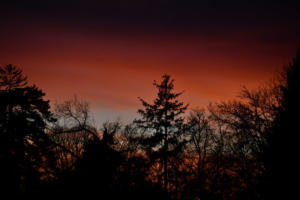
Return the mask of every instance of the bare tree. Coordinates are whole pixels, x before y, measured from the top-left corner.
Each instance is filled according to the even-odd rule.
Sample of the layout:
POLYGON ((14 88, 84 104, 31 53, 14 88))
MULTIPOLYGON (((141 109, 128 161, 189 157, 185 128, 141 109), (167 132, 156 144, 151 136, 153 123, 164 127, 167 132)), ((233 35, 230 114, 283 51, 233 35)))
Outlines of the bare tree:
POLYGON ((264 166, 263 159, 265 147, 268 143, 268 132, 272 126, 276 112, 276 108, 278 104, 277 97, 277 88, 269 87, 262 87, 251 91, 246 88, 242 90, 238 100, 226 102, 217 103, 209 107, 211 115, 211 119, 222 127, 226 131, 223 135, 224 146, 223 150, 227 153, 222 157, 231 162, 231 166, 227 165, 226 169, 231 175, 233 181, 231 186, 237 187, 241 194, 243 194, 252 198, 259 198, 259 193, 256 187, 262 174, 264 171, 264 166))
POLYGON ((205 169, 206 168, 207 158, 209 155, 211 150, 212 144, 211 145, 212 139, 212 130, 211 130, 207 116, 204 110, 196 110, 191 112, 188 121, 190 138, 191 146, 193 153, 196 153, 196 157, 197 158, 193 159, 196 163, 197 169, 197 176, 200 180, 202 178, 201 175, 205 169))
POLYGON ((73 99, 67 100, 60 104, 56 104, 53 112, 56 119, 56 121, 48 125, 49 129, 48 134, 57 145, 57 149, 56 151, 60 158, 58 161, 59 167, 61 170, 74 168, 74 165, 79 158, 81 158, 85 150, 84 149, 85 144, 89 139, 100 140, 99 135, 97 129, 93 126, 93 121, 90 115, 88 103, 80 101, 75 95, 73 99))

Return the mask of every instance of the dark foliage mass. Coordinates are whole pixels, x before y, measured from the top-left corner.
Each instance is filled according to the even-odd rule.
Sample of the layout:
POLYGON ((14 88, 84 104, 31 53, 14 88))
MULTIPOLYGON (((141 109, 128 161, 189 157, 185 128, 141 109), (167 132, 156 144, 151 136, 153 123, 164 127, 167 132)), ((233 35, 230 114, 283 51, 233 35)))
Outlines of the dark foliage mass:
POLYGON ((90 116, 89 105, 75 97, 55 106, 50 110, 49 101, 44 99, 45 93, 34 85, 30 86, 21 69, 11 65, 0 67, 0 189, 1 196, 40 198, 45 197, 117 199, 234 199, 289 199, 295 192, 299 165, 297 161, 297 152, 298 132, 297 125, 299 109, 299 79, 300 49, 292 62, 275 80, 264 86, 251 91, 244 87, 236 100, 211 104, 205 109, 193 110, 186 114, 187 106, 180 99, 182 92, 174 92, 174 80, 168 75, 163 75, 161 82, 153 82, 158 94, 152 104, 140 98, 143 107, 137 111, 141 115, 130 124, 124 125, 120 121, 104 123, 101 128, 97 128, 90 116))
POLYGON ((46 128, 46 123, 54 120, 50 111, 49 102, 43 99, 44 93, 35 86, 27 86, 27 77, 23 76, 22 71, 14 66, 9 65, 0 68, 0 144, 0 155, 1 163, 0 167, 1 183, 1 188, 5 193, 17 195, 34 192, 40 185, 41 179, 46 179, 52 175, 52 170, 48 167, 54 167, 55 153, 52 148, 54 147, 52 142, 45 132, 46 128))

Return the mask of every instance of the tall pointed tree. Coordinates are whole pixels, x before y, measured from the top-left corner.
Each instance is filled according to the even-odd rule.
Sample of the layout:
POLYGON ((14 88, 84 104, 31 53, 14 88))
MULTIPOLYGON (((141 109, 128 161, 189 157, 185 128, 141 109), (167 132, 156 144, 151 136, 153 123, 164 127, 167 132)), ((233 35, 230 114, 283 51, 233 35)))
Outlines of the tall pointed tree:
POLYGON ((143 128, 147 133, 142 143, 150 159, 160 162, 162 167, 162 175, 160 179, 163 184, 164 191, 168 194, 168 183, 169 179, 168 175, 168 171, 170 164, 170 158, 175 156, 182 151, 185 143, 182 133, 184 120, 183 115, 189 105, 183 105, 185 104, 177 99, 183 93, 181 92, 177 93, 173 91, 174 89, 174 79, 170 79, 170 75, 163 75, 161 83, 154 81, 153 85, 158 89, 157 96, 152 104, 148 103, 143 98, 139 98, 144 108, 137 111, 141 115, 141 119, 135 120, 139 127, 143 128))

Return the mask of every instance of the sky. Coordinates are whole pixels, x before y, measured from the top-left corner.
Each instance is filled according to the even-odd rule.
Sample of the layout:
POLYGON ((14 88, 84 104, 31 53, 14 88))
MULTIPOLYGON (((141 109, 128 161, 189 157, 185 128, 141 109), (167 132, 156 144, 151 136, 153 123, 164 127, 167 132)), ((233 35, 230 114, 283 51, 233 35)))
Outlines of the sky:
POLYGON ((96 121, 101 123, 105 121, 119 119, 127 123, 137 116, 137 109, 141 107, 138 96, 150 102, 155 98, 156 92, 152 84, 154 80, 161 80, 161 76, 166 73, 175 79, 175 91, 184 91, 181 99, 193 108, 204 107, 213 102, 235 98, 242 87, 254 88, 266 82, 285 65, 289 63, 300 46, 300 2, 288 0, 282 1, 275 0, 255 1, 230 0, 226 1, 208 0, 203 1, 197 0, 152 0, 66 1, 23 1, 5 0, 0 2, 0 65, 13 64, 23 69, 31 84, 35 84, 46 93, 46 99, 59 103, 76 95, 79 99, 89 102, 96 121))

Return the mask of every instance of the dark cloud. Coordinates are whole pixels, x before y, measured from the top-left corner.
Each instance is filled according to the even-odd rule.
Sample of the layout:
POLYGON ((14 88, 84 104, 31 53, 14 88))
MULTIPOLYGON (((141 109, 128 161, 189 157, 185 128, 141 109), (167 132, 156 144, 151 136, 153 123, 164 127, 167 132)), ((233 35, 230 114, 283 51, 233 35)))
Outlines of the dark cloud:
POLYGON ((275 0, 253 1, 229 0, 225 1, 209 0, 116 0, 92 1, 76 0, 70 1, 48 0, 42 1, 3 1, 0 10, 3 19, 16 18, 21 17, 42 18, 57 21, 57 23, 63 22, 76 23, 121 23, 144 25, 191 26, 244 26, 269 23, 294 23, 300 20, 300 5, 299 1, 290 1, 292 0, 282 1, 275 0))

